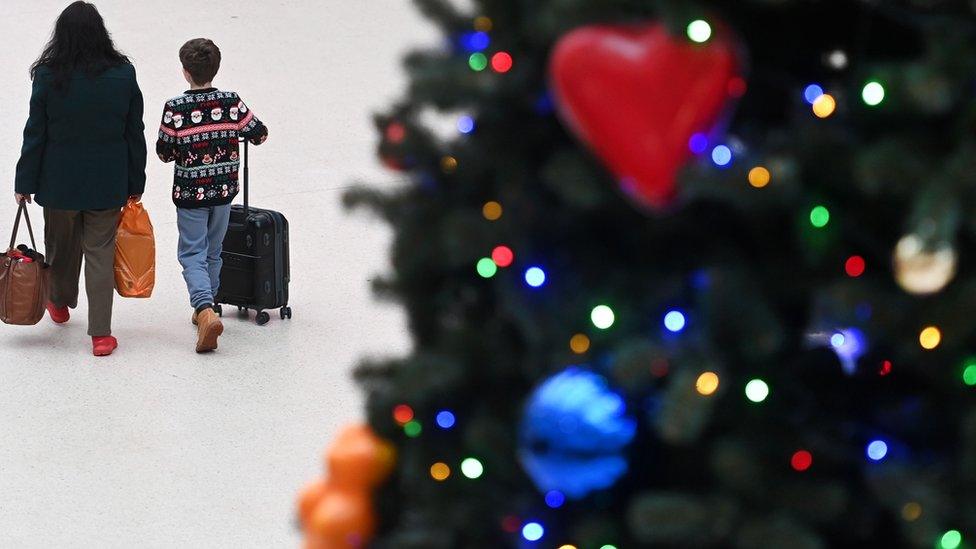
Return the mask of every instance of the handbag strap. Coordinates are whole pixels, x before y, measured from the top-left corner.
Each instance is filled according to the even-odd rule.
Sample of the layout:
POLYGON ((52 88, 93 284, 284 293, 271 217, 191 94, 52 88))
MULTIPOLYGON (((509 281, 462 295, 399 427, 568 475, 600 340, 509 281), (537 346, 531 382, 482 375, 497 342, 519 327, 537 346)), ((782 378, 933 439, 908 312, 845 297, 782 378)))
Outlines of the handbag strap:
POLYGON ((25 218, 27 227, 31 242, 32 248, 37 252, 37 247, 28 212, 26 201, 20 203, 13 228, 9 246, 8 249, 14 249, 16 244, 16 239, 19 229, 21 214, 25 218))

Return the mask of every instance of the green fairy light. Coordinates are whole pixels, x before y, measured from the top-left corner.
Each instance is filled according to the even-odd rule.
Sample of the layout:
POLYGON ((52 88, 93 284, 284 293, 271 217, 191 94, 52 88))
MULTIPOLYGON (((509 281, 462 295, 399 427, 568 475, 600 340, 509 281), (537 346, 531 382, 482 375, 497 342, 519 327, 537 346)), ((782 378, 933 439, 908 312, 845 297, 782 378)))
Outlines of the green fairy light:
POLYGON ((770 392, 768 384, 764 381, 760 379, 753 379, 745 386, 745 394, 750 401, 754 403, 760 403, 766 400, 770 392))
POLYGON ((687 35, 692 41, 700 44, 708 41, 712 35, 712 29, 710 24, 703 20, 695 20, 690 23, 687 28, 687 35))
POLYGON ((490 258, 481 258, 476 266, 478 274, 484 278, 491 278, 497 273, 498 269, 497 264, 490 258))
POLYGON ((604 330, 608 329, 615 323, 615 315, 612 309, 606 305, 599 305, 592 310, 591 315, 591 321, 599 329, 604 330))
POLYGON ((465 458, 461 464, 461 471, 464 476, 470 479, 478 479, 484 474, 484 466, 477 458, 465 458))
POLYGON ((406 435, 411 438, 415 438, 419 437, 422 431, 422 425, 417 421, 411 421, 406 423, 403 428, 406 435))
POLYGON ((875 81, 870 81, 862 88, 862 99, 868 106, 877 106, 881 104, 885 97, 885 90, 882 84, 875 81))
POLYGON ((830 214, 828 209, 824 206, 818 205, 811 210, 810 215, 810 221, 813 226, 817 228, 822 228, 826 226, 830 219, 830 214))
POLYGON ((477 52, 472 54, 469 58, 469 65, 472 70, 480 72, 486 69, 488 65, 488 59, 483 53, 477 52))
POLYGON ((962 378, 964 383, 968 386, 976 386, 976 359, 970 359, 966 364, 963 371, 962 378))
POLYGON ((940 547, 943 549, 957 549, 961 545, 962 539, 961 533, 957 530, 951 530, 944 533, 940 540, 940 547))

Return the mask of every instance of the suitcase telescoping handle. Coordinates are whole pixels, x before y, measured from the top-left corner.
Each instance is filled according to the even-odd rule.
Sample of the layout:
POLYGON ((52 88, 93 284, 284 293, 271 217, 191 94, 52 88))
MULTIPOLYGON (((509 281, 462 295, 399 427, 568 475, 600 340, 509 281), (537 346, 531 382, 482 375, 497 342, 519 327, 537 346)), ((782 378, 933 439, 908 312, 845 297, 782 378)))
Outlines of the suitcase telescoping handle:
POLYGON ((248 198, 249 176, 248 159, 249 161, 249 144, 247 140, 242 138, 243 146, 243 203, 245 215, 249 214, 249 202, 248 198))

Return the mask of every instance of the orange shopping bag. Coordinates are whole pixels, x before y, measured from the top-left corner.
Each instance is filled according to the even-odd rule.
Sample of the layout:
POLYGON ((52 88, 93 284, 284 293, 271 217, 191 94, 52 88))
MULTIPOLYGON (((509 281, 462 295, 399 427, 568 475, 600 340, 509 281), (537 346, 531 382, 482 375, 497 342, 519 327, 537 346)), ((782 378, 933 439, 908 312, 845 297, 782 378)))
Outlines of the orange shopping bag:
POLYGON ((151 296, 155 280, 155 245, 153 229, 148 213, 140 202, 131 198, 123 208, 117 232, 115 263, 115 283, 117 291, 121 297, 146 298, 151 296))

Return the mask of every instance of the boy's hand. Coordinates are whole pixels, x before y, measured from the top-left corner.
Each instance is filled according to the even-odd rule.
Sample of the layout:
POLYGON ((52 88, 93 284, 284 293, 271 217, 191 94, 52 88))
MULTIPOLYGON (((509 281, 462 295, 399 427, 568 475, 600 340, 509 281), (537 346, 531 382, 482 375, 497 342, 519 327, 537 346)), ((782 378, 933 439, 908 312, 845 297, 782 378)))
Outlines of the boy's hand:
POLYGON ((142 195, 143 194, 138 194, 134 195, 130 195, 129 198, 131 200, 138 201, 136 202, 141 201, 142 195))
POLYGON ((25 203, 32 203, 32 198, 30 194, 23 194, 15 192, 15 200, 17 204, 25 203))

